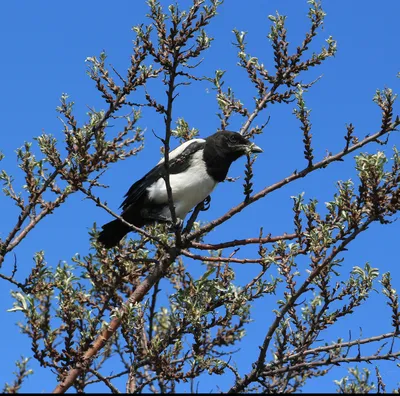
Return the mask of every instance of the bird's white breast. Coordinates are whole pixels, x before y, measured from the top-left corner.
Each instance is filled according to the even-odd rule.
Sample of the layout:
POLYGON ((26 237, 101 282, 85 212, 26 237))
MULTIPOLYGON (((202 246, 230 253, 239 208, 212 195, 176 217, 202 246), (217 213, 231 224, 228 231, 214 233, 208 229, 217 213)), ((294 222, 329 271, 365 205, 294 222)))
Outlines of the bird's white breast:
MULTIPOLYGON (((193 154, 190 165, 187 170, 181 173, 170 175, 170 183, 177 217, 183 219, 189 211, 208 196, 213 190, 217 183, 212 177, 208 175, 203 157, 203 150, 200 150, 193 154)), ((147 189, 150 200, 157 204, 161 204, 169 202, 164 179, 160 178, 159 180, 147 189)), ((167 207, 162 215, 170 217, 170 212, 167 207)), ((182 149, 181 146, 177 148, 182 149)), ((183 148, 180 152, 184 150, 183 148)))

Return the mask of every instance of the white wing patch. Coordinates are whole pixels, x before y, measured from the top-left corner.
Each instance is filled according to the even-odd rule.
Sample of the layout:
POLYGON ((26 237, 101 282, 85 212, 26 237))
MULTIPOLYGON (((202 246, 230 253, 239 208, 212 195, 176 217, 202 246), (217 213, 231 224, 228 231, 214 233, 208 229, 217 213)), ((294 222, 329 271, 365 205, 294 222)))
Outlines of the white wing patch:
MULTIPOLYGON (((182 144, 173 150, 169 152, 169 160, 171 160, 176 157, 180 154, 191 144, 195 142, 205 142, 205 140, 203 139, 192 139, 182 144)), ((165 159, 164 156, 158 163, 157 165, 163 163, 165 159)))

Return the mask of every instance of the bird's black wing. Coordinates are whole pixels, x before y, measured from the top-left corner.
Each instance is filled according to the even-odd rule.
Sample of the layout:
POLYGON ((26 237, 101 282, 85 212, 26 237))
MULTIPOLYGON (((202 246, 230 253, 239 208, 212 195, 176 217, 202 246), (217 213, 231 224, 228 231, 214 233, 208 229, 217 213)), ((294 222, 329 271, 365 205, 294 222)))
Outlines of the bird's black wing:
MULTIPOLYGON (((120 207, 125 211, 140 200, 146 192, 147 188, 157 181, 160 177, 164 177, 166 174, 166 170, 163 162, 161 162, 151 170, 142 178, 133 184, 125 195, 125 199, 122 203, 120 207)), ((192 155, 200 149, 204 148, 205 142, 203 141, 195 141, 190 144, 179 154, 169 160, 169 174, 177 174, 185 171, 190 165, 192 155)))

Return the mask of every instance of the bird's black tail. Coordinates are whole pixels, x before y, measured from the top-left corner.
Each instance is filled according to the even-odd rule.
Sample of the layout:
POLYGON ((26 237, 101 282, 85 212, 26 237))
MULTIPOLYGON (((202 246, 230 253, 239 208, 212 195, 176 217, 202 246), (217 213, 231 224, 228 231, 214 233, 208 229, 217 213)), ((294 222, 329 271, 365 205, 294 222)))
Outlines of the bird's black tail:
POLYGON ((123 237, 130 231, 130 227, 121 222, 121 221, 117 219, 105 224, 104 224, 98 238, 98 241, 103 244, 106 249, 116 246, 123 237))

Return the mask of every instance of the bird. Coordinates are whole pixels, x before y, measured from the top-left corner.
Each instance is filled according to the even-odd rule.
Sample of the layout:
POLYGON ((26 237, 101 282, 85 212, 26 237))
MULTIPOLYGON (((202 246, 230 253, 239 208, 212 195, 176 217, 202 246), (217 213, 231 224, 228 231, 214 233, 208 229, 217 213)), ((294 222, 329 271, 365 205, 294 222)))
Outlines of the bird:
MULTIPOLYGON (((186 215, 198 204, 206 199, 220 182, 225 180, 231 164, 240 157, 249 153, 261 153, 263 150, 236 131, 218 131, 204 139, 196 138, 185 142, 169 153, 169 179, 172 192, 172 197, 177 220, 182 222, 186 215)), ((157 165, 129 188, 120 207, 122 211, 121 216, 125 221, 137 227, 141 227, 159 222, 165 223, 172 222, 165 179, 167 172, 163 157, 157 165)), ((97 240, 107 249, 118 245, 121 239, 133 229, 117 218, 103 225, 97 240)))

